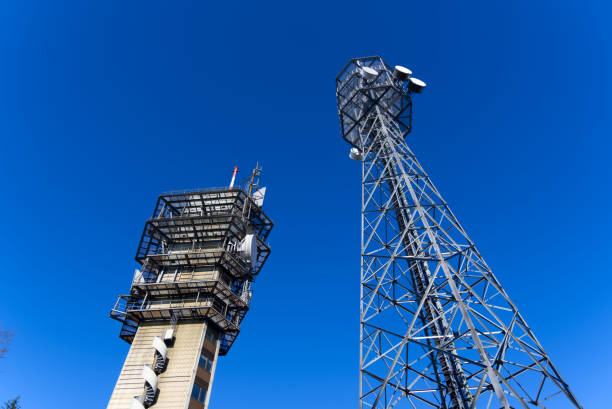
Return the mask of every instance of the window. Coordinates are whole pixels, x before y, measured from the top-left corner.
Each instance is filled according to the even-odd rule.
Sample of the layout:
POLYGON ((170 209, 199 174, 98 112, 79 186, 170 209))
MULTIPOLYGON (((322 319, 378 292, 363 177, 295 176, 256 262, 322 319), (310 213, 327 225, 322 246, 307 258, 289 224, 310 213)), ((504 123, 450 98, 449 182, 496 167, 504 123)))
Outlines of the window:
POLYGON ((200 397, 198 400, 203 404, 205 403, 206 394, 207 390, 202 388, 201 390, 200 397))
POLYGON ((201 388, 196 384, 194 384, 191 395, 194 399, 198 400, 200 394, 201 388))
POLYGON ((193 389, 191 395, 194 399, 198 400, 200 403, 204 404, 207 390, 203 388, 196 384, 194 384, 193 389))
POLYGON ((211 372, 213 358, 208 358, 206 355, 202 354, 201 353, 199 360, 199 366, 206 370, 206 371, 211 372))
POLYGON ((205 338, 211 342, 211 343, 215 344, 218 338, 218 332, 214 330, 215 329, 208 327, 205 334, 205 338))

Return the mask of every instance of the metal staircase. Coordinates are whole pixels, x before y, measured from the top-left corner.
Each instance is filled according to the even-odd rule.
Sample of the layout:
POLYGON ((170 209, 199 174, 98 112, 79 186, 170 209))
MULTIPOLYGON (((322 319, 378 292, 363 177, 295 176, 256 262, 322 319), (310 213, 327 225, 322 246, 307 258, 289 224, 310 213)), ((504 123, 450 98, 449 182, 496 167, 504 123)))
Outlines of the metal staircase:
POLYGON ((144 409, 154 405, 158 392, 158 375, 165 371, 168 363, 167 355, 169 346, 172 342, 174 330, 177 320, 175 317, 171 322, 171 328, 164 331, 163 338, 159 336, 154 337, 151 345, 154 350, 154 361, 153 365, 145 364, 142 370, 142 375, 144 382, 144 395, 134 396, 132 403, 131 409, 144 409))

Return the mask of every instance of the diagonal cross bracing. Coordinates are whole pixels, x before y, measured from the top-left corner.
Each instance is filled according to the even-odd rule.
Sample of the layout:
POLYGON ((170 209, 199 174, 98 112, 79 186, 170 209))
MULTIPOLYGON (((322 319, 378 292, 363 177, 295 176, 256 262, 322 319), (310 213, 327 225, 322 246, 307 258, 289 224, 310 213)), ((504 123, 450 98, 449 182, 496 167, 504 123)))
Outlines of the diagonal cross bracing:
POLYGON ((352 60, 337 78, 337 95, 343 138, 359 151, 362 168, 362 232, 361 265, 360 408, 443 408, 447 409, 565 407, 581 407, 542 347, 405 141, 411 126, 411 94, 403 82, 394 77, 393 69, 377 56, 352 60), (364 67, 373 68, 378 75, 374 79, 363 74, 364 67))

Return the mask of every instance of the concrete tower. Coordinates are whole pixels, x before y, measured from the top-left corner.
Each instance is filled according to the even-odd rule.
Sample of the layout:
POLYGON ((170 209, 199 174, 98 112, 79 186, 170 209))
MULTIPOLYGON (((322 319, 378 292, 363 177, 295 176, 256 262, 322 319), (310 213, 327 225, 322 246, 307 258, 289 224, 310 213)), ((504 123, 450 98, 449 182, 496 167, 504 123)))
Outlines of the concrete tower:
POLYGON ((136 256, 141 268, 135 271, 129 295, 120 295, 110 316, 123 324, 119 336, 131 345, 107 409, 139 409, 151 407, 162 409, 202 409, 208 406, 218 356, 227 354, 240 330, 240 324, 248 310, 252 294, 251 283, 262 267, 271 251, 266 240, 274 224, 262 210, 264 188, 257 190, 259 169, 255 169, 250 183, 244 188, 231 188, 223 188, 164 194, 159 197, 152 216, 146 223, 136 256))

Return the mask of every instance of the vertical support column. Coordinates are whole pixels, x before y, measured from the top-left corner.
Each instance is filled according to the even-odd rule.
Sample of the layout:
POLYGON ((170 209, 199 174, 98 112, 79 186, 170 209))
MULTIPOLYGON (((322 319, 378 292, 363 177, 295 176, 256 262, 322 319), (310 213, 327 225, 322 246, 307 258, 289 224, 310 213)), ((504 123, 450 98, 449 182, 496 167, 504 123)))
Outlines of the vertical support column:
POLYGON ((221 341, 221 337, 217 337, 217 340, 215 344, 215 351, 213 363, 211 370, 209 383, 208 390, 204 406, 204 409, 207 409, 209 406, 210 397, 217 365, 218 360, 221 341))

